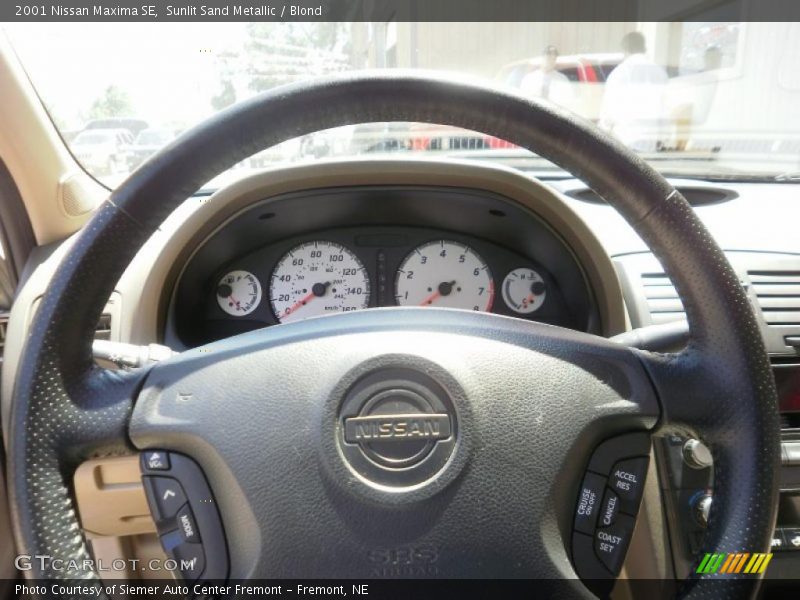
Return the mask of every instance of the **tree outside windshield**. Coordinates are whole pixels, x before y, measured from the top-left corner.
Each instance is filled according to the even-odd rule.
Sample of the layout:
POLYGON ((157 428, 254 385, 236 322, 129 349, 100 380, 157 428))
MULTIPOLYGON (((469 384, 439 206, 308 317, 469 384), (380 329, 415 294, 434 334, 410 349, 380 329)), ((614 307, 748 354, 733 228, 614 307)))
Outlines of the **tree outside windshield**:
MULTIPOLYGON (((530 97, 540 98, 582 115, 638 152, 664 173, 683 176, 792 178, 800 169, 800 123, 795 109, 800 103, 800 23, 708 22, 676 23, 594 22, 580 23, 310 23, 62 24, 8 25, 8 36, 68 147, 90 173, 112 188, 180 133, 218 111, 270 88, 326 74, 377 68, 427 69, 465 74, 530 97), (87 134, 106 131, 105 141, 86 151, 87 134)), ((418 157, 463 157, 501 163, 546 176, 560 176, 555 167, 508 142, 477 133, 432 124, 390 123, 351 126, 305 136, 259 152, 210 184, 214 186, 269 166, 341 156, 376 156, 401 153, 418 157)))

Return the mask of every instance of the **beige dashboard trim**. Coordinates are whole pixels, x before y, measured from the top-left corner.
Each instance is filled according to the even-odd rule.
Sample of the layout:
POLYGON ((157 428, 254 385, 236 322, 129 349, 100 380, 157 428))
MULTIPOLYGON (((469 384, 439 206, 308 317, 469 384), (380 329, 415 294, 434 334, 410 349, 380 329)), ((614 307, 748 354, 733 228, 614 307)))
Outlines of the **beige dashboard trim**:
POLYGON ((90 217, 93 209, 108 195, 108 191, 84 172, 67 149, 15 54, 5 33, 0 30, 0 89, 2 93, 0 100, 0 158, 7 166, 23 200, 38 244, 43 245, 59 240, 77 231, 90 217))

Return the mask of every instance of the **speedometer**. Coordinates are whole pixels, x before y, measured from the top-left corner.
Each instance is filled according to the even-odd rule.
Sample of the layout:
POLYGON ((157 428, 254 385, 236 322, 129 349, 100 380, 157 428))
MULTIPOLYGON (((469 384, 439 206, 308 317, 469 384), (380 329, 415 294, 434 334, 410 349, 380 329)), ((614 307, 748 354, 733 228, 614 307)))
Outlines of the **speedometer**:
POLYGON ((356 255, 342 245, 327 241, 310 241, 294 247, 281 258, 274 269, 270 283, 269 293, 272 309, 278 320, 284 323, 319 315, 350 311, 368 307, 370 297, 370 282, 364 266, 356 255))
POLYGON ((488 266, 479 254, 468 246, 453 241, 439 240, 422 245, 411 252, 402 263, 396 275, 395 296, 398 305, 421 306, 435 306, 480 311, 489 311, 492 307, 494 296, 494 282, 488 266))

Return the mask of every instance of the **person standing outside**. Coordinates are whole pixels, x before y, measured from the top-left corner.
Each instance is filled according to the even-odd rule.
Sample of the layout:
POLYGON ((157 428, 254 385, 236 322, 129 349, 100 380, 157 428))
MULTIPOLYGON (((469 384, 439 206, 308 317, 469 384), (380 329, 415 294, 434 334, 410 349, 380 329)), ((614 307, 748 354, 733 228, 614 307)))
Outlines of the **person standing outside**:
POLYGON ((520 83, 520 90, 525 94, 542 98, 562 106, 570 108, 573 100, 573 90, 568 77, 556 69, 559 53, 557 48, 551 44, 544 48, 541 65, 537 68, 523 77, 520 83))
POLYGON ((665 100, 668 77, 666 70, 646 56, 646 44, 644 36, 639 32, 630 32, 622 38, 622 48, 626 58, 609 74, 605 86, 603 104, 601 112, 600 126, 613 134, 625 144, 640 152, 654 152, 657 148, 657 142, 665 125, 665 100))

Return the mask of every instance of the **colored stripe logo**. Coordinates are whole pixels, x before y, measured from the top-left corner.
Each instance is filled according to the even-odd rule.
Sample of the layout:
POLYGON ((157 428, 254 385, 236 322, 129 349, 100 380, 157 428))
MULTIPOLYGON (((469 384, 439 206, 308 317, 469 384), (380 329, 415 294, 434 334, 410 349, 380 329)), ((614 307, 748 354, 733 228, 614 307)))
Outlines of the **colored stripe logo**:
POLYGON ((773 554, 757 553, 707 553, 697 568, 696 573, 701 574, 737 574, 741 573, 748 574, 759 574, 764 572, 772 558, 773 554))

